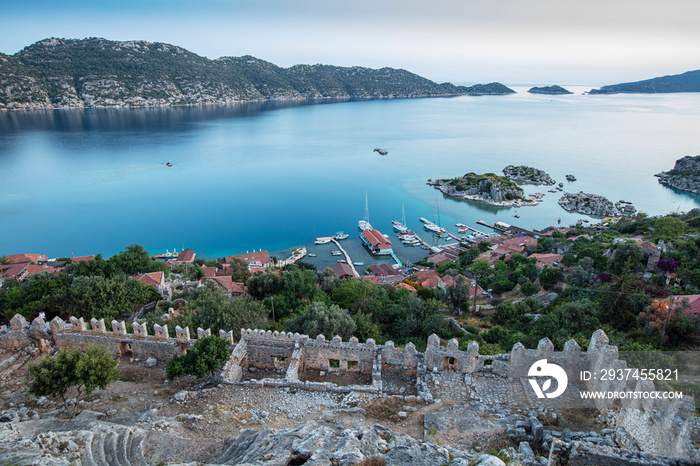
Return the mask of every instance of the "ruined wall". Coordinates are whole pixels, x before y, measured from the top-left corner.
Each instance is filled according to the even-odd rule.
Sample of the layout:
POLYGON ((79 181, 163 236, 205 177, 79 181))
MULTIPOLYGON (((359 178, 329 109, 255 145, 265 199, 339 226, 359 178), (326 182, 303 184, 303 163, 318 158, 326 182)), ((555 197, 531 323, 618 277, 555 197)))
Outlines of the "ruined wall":
POLYGON ((305 342, 301 366, 301 371, 310 369, 321 370, 337 369, 365 374, 372 374, 375 361, 379 348, 372 338, 364 344, 360 344, 357 338, 353 337, 347 342, 343 342, 340 336, 334 337, 329 343, 322 334, 315 339, 305 342), (339 367, 331 367, 335 364, 339 367))
POLYGON ((382 371, 398 372, 404 375, 416 376, 418 371, 418 358, 419 354, 416 350, 414 343, 408 343, 403 349, 395 347, 393 341, 387 341, 381 352, 382 358, 382 371))
MULTIPOLYGON (((312 340, 306 335, 241 329, 241 339, 223 370, 225 382, 295 387, 308 390, 339 391, 361 390, 382 393, 382 374, 399 374, 416 385, 419 396, 428 401, 433 398, 425 380, 463 375, 464 384, 479 384, 478 380, 490 378, 519 384, 530 399, 541 406, 553 400, 536 400, 528 382, 528 372, 535 362, 544 359, 561 367, 569 379, 578 385, 556 400, 560 405, 575 401, 580 404, 579 390, 652 392, 656 389, 652 381, 591 379, 584 382, 579 381, 580 371, 599 372, 603 369, 627 368, 626 362, 619 360, 617 347, 611 346, 603 330, 595 331, 587 350, 583 351, 573 339, 567 342, 562 352, 555 352, 552 342, 545 338, 539 342, 537 349, 529 350, 518 342, 509 354, 491 356, 479 354, 479 345, 471 341, 466 351, 460 351, 457 339, 452 339, 443 347, 438 335, 430 335, 425 354, 418 353, 411 343, 401 350, 389 342, 382 346, 370 339, 362 345, 355 337, 344 343, 338 335, 328 342, 322 334, 312 340), (330 369, 372 375, 372 385, 337 386, 328 382, 300 382, 299 371, 330 369), (285 371, 285 377, 241 382, 243 374, 250 367, 285 371)), ((20 348, 33 344, 45 351, 51 341, 59 348, 86 348, 91 345, 105 346, 116 355, 144 358, 153 357, 164 362, 187 351, 193 344, 189 328, 176 327, 173 338, 167 326, 154 326, 154 335, 148 335, 145 325, 133 324, 133 333, 127 333, 125 322, 112 321, 108 330, 104 321, 92 319, 89 325, 81 319, 72 318, 67 323, 57 317, 48 323, 38 317, 30 325, 19 314, 11 320, 10 327, 0 330, 0 348, 20 348)), ((617 425, 644 451, 670 456, 689 456, 695 406, 694 400, 690 396, 680 399, 627 398, 622 400, 598 399, 590 402, 602 413, 614 407, 617 413, 617 425)), ((220 332, 220 336, 233 344, 232 332, 220 332)), ((212 334, 209 330, 197 329, 197 339, 212 334)))
MULTIPOLYGON (((146 359, 152 357, 166 362, 176 355, 184 353, 192 347, 196 340, 190 339, 190 328, 175 327, 175 338, 171 337, 167 326, 154 325, 154 335, 148 335, 146 326, 136 323, 131 324, 133 332, 128 334, 125 322, 112 321, 109 329, 103 320, 92 319, 89 325, 81 318, 71 317, 68 323, 57 317, 48 323, 38 316, 29 325, 23 317, 16 315, 11 321, 11 327, 0 334, 0 348, 20 348, 29 344, 34 344, 43 352, 48 351, 51 341, 57 348, 76 349, 85 349, 91 346, 102 346, 109 349, 115 356, 129 356, 146 359)), ((197 339, 211 335, 210 330, 197 329, 197 339)), ((222 332, 218 335, 233 344, 232 332, 222 332)))
POLYGON ((308 341, 309 337, 305 335, 295 334, 275 331, 253 330, 248 329, 246 330, 241 330, 241 340, 246 342, 246 355, 242 355, 240 359, 243 369, 247 370, 250 366, 267 370, 282 369, 286 371, 289 367, 294 350, 301 343, 308 341))

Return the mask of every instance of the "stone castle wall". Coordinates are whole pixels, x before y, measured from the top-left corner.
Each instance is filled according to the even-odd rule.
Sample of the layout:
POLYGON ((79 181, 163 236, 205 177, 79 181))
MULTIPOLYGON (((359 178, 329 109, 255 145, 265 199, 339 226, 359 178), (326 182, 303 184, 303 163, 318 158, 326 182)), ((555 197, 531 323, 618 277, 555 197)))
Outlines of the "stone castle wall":
MULTIPOLYGON (((566 343, 563 351, 556 352, 551 341, 545 338, 539 342, 537 349, 529 350, 518 342, 509 354, 495 355, 480 355, 478 342, 470 342, 466 351, 460 351, 458 340, 452 339, 444 347, 437 335, 430 335, 425 353, 418 353, 411 342, 404 348, 396 348, 392 341, 378 346, 373 339, 361 344, 355 337, 344 343, 338 335, 329 341, 322 335, 312 340, 308 335, 242 329, 240 338, 222 372, 225 382, 294 387, 302 389, 345 392, 353 390, 382 393, 382 375, 399 374, 415 386, 419 395, 425 399, 433 399, 425 380, 435 380, 443 373, 450 380, 461 373, 467 386, 485 377, 512 381, 520 379, 528 390, 528 372, 534 363, 544 359, 563 368, 570 380, 578 380, 580 371, 599 372, 603 369, 627 368, 626 362, 618 359, 618 352, 601 329, 595 332, 585 352, 573 339, 566 343), (300 381, 299 375, 306 371, 342 371, 371 377, 371 384, 340 386, 327 382, 300 381), (285 376, 281 378, 242 381, 243 377, 251 368, 281 372, 285 376)), ((92 319, 89 325, 81 319, 71 318, 68 323, 56 317, 49 323, 38 317, 30 325, 18 314, 10 321, 10 327, 0 333, 0 348, 18 348, 33 344, 46 352, 52 343, 59 348, 86 348, 92 344, 107 347, 116 355, 143 358, 153 357, 163 362, 184 353, 194 344, 189 328, 175 327, 174 337, 166 326, 155 326, 153 335, 148 334, 145 325, 132 324, 133 333, 128 333, 124 322, 111 321, 109 329, 103 320, 92 319)), ((643 451, 674 456, 686 456, 696 407, 691 396, 680 399, 598 399, 593 402, 600 413, 615 407, 617 423, 643 451)), ((654 392, 655 387, 652 381, 621 380, 604 381, 595 378, 585 382, 585 389, 591 391, 619 391, 654 392)), ((233 347, 233 333, 221 331, 219 336, 227 339, 233 347)), ((209 330, 197 329, 197 339, 212 334, 209 330)))

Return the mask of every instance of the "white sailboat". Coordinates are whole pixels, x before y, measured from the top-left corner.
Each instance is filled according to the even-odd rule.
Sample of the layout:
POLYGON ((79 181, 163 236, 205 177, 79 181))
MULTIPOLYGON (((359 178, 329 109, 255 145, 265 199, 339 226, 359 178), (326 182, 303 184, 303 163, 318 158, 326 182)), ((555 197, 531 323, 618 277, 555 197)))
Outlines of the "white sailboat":
POLYGON ((358 227, 360 231, 368 230, 372 230, 373 228, 370 223, 369 221, 368 200, 367 196, 367 192, 366 191, 365 213, 364 219, 358 221, 358 227))
POLYGON ((409 229, 406 225, 405 216, 404 205, 402 201, 402 215, 401 222, 400 222, 396 220, 392 220, 393 229, 399 234, 403 234, 408 233, 409 229))

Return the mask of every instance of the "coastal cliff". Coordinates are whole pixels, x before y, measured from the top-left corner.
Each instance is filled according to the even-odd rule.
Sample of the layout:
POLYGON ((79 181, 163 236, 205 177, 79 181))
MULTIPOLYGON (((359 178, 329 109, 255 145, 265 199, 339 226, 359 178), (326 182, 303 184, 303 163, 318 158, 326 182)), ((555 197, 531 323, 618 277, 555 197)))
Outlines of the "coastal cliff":
POLYGON ((530 205, 536 205, 541 201, 537 195, 526 197, 523 190, 512 181, 506 177, 490 173, 480 175, 470 172, 461 177, 449 179, 428 180, 428 184, 433 186, 445 195, 468 201, 475 201, 503 207, 510 207, 530 205))
POLYGON ((677 160, 673 169, 667 172, 663 172, 655 175, 661 184, 676 189, 696 194, 700 194, 700 155, 698 156, 687 156, 677 160))
POLYGON ((405 70, 389 68, 340 67, 327 65, 300 65, 284 68, 251 56, 227 57, 211 60, 170 44, 139 41, 114 41, 98 38, 77 40, 52 38, 40 41, 11 56, 0 54, 0 109, 28 109, 156 106, 216 104, 256 100, 327 99, 379 99, 470 95, 498 95, 514 92, 501 84, 495 83, 466 87, 445 83, 439 84, 405 70))

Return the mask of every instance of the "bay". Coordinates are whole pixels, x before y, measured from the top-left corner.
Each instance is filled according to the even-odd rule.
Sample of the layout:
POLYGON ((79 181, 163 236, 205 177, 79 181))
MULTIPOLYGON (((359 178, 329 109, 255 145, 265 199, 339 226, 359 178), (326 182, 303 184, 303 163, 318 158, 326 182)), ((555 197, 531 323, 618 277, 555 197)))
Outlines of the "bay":
MULTIPOLYGON (((515 95, 326 103, 274 102, 221 106, 150 109, 97 109, 0 113, 0 255, 27 252, 64 256, 100 253, 107 256, 137 242, 154 254, 185 247, 195 249, 199 256, 214 257, 262 249, 283 257, 294 247, 343 230, 355 237, 348 242, 354 260, 370 260, 356 238, 357 220, 363 217, 367 192, 372 225, 390 235, 392 218, 399 219, 403 202, 409 227, 421 232, 419 217, 436 218, 436 199, 442 224, 456 234, 455 222, 479 228, 477 219, 492 223, 499 220, 526 228, 541 228, 558 223, 569 225, 586 216, 566 212, 556 203, 561 194, 547 193, 547 187, 525 187, 528 192, 545 192, 544 202, 535 208, 503 209, 446 198, 425 183, 428 178, 454 177, 471 171, 500 173, 507 164, 526 164, 545 170, 569 192, 583 191, 632 202, 641 211, 654 215, 700 207, 700 197, 660 186, 653 174, 671 169, 678 157, 700 154, 700 94, 619 95, 603 96, 580 95, 590 87, 568 87, 577 94, 561 96, 532 95, 519 86, 515 95), (565 174, 575 174, 577 182, 565 182, 565 174), (389 150, 385 157, 373 151, 377 147, 389 150)), ((334 262, 327 251, 319 249, 318 266, 334 262)), ((414 261, 422 250, 403 248, 398 252, 414 261)))

